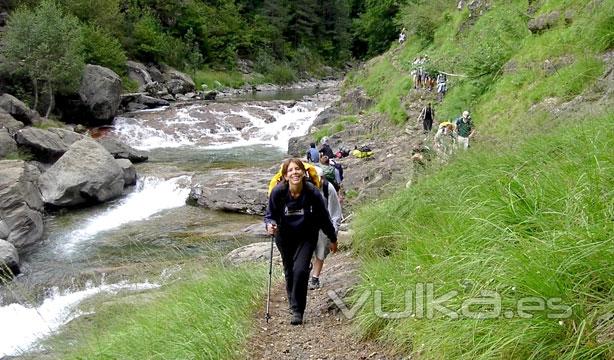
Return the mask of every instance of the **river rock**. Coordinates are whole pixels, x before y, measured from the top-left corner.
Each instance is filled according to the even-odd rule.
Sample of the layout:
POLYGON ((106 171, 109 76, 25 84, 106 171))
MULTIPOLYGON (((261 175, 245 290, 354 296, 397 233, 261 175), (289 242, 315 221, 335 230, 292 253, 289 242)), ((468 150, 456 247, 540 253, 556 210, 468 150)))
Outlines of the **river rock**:
POLYGON ((195 84, 191 78, 188 75, 168 66, 164 66, 162 70, 165 84, 169 92, 174 95, 179 94, 183 94, 195 91, 195 84))
POLYGON ((124 183, 124 174, 122 169, 112 156, 103 146, 92 140, 86 138, 71 145, 68 151, 50 168, 40 177, 40 188, 43 200, 47 204, 59 207, 67 207, 96 202, 104 202, 122 194, 124 183))
MULTIPOLYGON (((261 262, 270 261, 271 241, 267 241, 265 242, 260 242, 251 244, 235 249, 225 256, 226 260, 235 265, 237 265, 249 262, 261 262)), ((281 256, 276 246, 273 246, 273 261, 276 263, 281 263, 281 256)))
POLYGON ((349 113, 357 113, 368 108, 373 105, 373 100, 367 95, 365 90, 360 87, 358 87, 353 90, 349 92, 341 98, 340 103, 340 107, 344 112, 349 113))
POLYGON ((107 122, 113 119, 116 114, 120 104, 120 96, 122 89, 121 79, 116 73, 109 69, 101 66, 88 64, 85 68, 81 82, 79 93, 82 100, 89 110, 91 116, 95 122, 107 122))
POLYGON ((40 116, 36 111, 32 110, 20 100, 9 94, 5 92, 0 98, 0 108, 4 109, 8 113, 15 119, 27 125, 30 125, 38 123, 40 116))
POLYGON ((331 122, 337 118, 340 114, 338 108, 334 107, 329 107, 324 110, 318 114, 316 118, 312 124, 312 126, 320 126, 331 122))
POLYGON ((24 126, 25 125, 21 122, 14 119, 12 115, 11 115, 5 110, 1 108, 0 109, 0 128, 6 128, 11 135, 14 135, 18 130, 23 128, 24 126))
POLYGON ((11 277, 20 273, 19 264, 19 257, 16 249, 12 244, 5 240, 0 239, 0 284, 4 275, 11 277))
POLYGON ((37 184, 40 173, 36 167, 20 160, 1 160, 0 165, 0 238, 5 239, 19 249, 35 243, 40 240, 43 234, 43 218, 42 214, 43 204, 37 184))
POLYGON ((137 173, 135 168, 131 161, 127 159, 116 159, 116 161, 122 169, 124 177, 124 184, 125 186, 129 185, 133 185, 136 183, 137 177, 137 173))
POLYGON ((148 156, 147 153, 133 148, 130 146, 110 137, 100 137, 95 140, 104 147, 108 152, 112 154, 114 158, 119 159, 127 159, 134 163, 139 163, 148 160, 148 156))
POLYGON ((73 143, 84 138, 83 135, 67 130, 59 128, 53 128, 46 130, 32 127, 28 127, 20 130, 16 135, 16 140, 19 145, 27 148, 41 161, 53 162, 63 155, 73 143))
POLYGON ((239 170, 220 173, 218 177, 206 179, 197 179, 192 187, 189 197, 188 202, 194 204, 217 210, 250 214, 264 215, 267 204, 267 192, 270 176, 263 175, 261 170, 239 170))
POLYGON ((18 149, 17 144, 13 138, 9 133, 8 129, 4 128, 0 128, 0 159, 1 159, 12 153, 16 153, 18 149))
POLYGON ((127 61, 126 64, 128 75, 129 78, 137 82, 139 86, 139 91, 145 91, 145 86, 153 81, 146 66, 141 63, 133 61, 127 61))

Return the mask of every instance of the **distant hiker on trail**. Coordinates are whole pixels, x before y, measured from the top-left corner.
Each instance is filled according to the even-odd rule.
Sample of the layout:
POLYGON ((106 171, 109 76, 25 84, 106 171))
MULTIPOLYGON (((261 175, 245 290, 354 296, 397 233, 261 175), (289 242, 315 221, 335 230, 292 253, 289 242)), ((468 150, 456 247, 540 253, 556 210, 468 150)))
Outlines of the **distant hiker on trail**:
POLYGON ((333 152, 328 143, 328 138, 324 137, 322 140, 321 146, 319 151, 320 153, 324 153, 329 159, 336 157, 335 156, 334 152, 333 152))
POLYGON ((435 149, 439 152, 445 156, 449 155, 453 152, 454 145, 456 142, 455 126, 452 122, 444 121, 439 124, 438 130, 434 138, 435 149))
POLYGON ((332 163, 328 156, 322 152, 320 155, 320 162, 319 166, 323 172, 323 176, 333 185, 336 191, 340 190, 342 180, 341 173, 338 168, 337 163, 332 163))
POLYGON ((433 108, 432 107, 430 102, 429 101, 428 105, 423 108, 417 120, 418 122, 422 121, 422 122, 424 133, 428 133, 431 132, 433 123, 435 117, 435 113, 433 108))
POLYGON ((462 145, 465 150, 469 148, 469 139, 473 136, 475 131, 474 127, 469 111, 463 111, 462 116, 455 120, 455 124, 457 133, 458 145, 462 145))
POLYGON ((306 157, 308 162, 319 164, 319 153, 316 147, 315 143, 311 142, 313 143, 310 143, 310 147, 307 153, 306 157))
MULTIPOLYGON (((330 217, 336 233, 338 232, 342 217, 341 204, 336 191, 333 185, 325 179, 322 170, 318 168, 318 174, 321 178, 321 192, 324 197, 330 217)), ((313 270, 311 278, 309 282, 309 289, 313 290, 320 288, 320 275, 323 265, 325 259, 329 253, 331 244, 329 240, 322 231, 320 231, 315 252, 315 258, 313 264, 313 270)))
POLYGON ((447 77, 444 73, 439 73, 437 77, 437 98, 438 102, 442 102, 446 92, 447 92, 447 77))
POLYGON ((399 36, 399 41, 398 39, 399 44, 401 44, 405 41, 406 37, 405 31, 407 30, 404 28, 403 28, 400 33, 399 36))
POLYGON ((306 171, 305 167, 300 159, 292 158, 285 161, 282 166, 283 181, 276 186, 271 192, 264 219, 268 235, 275 235, 275 242, 281 255, 284 271, 287 293, 292 314, 290 323, 295 326, 303 323, 303 316, 306 306, 310 262, 317 244, 318 234, 320 228, 331 241, 330 250, 335 253, 337 249, 337 238, 335 228, 331 220, 323 198, 318 188, 306 181, 305 175, 306 171))

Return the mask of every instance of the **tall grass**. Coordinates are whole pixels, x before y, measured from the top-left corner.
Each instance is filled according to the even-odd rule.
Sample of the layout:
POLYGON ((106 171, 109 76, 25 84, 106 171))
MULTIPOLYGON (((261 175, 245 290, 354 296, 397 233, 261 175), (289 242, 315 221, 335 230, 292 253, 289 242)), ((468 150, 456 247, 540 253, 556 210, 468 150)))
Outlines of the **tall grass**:
POLYGON ((55 350, 61 353, 62 359, 239 359, 244 357, 242 345, 251 330, 250 322, 254 311, 260 305, 266 282, 264 267, 225 268, 212 266, 204 272, 204 277, 183 280, 169 286, 149 297, 144 295, 145 300, 121 301, 111 305, 98 307, 102 309, 87 325, 71 330, 78 332, 79 341, 76 346, 69 344, 56 344, 55 350))
MULTIPOLYGON (((614 310, 614 185, 614 130, 610 127, 614 116, 610 115, 548 135, 540 135, 513 151, 494 152, 489 148, 478 148, 458 156, 448 167, 425 177, 411 188, 360 212, 354 222, 353 248, 365 259, 361 284, 355 294, 376 289, 382 291, 384 311, 402 311, 405 307, 405 289, 415 289, 416 284, 433 284, 436 298, 451 290, 459 293, 444 305, 459 312, 463 302, 471 298, 484 298, 483 290, 495 292, 501 297, 502 313, 491 319, 458 318, 454 320, 436 312, 433 318, 406 317, 401 319, 386 319, 378 316, 369 302, 358 315, 358 329, 362 335, 379 339, 400 352, 420 353, 426 359, 610 359, 614 354, 611 319, 607 320, 614 310), (527 319, 518 307, 518 300, 533 296, 546 305, 544 310, 531 310, 527 319), (567 315, 562 318, 548 318, 549 314, 567 315), (570 312, 556 307, 562 304, 569 306, 570 312)), ((473 311, 493 312, 493 305, 474 306, 473 311)))

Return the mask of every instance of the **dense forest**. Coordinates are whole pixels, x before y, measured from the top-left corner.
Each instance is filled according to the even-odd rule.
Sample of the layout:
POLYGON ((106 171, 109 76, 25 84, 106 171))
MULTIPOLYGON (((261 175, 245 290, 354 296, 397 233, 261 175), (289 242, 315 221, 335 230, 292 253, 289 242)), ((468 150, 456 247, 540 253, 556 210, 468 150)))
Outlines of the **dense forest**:
POLYGON ((164 63, 185 71, 204 69, 234 71, 242 60, 249 60, 253 71, 269 75, 272 82, 289 82, 301 77, 322 75, 323 66, 341 68, 350 60, 363 58, 383 52, 397 35, 403 20, 399 10, 402 3, 419 3, 421 0, 308 0, 300 1, 278 0, 185 0, 181 1, 161 0, 98 0, 10 0, 0 10, 9 11, 8 26, 25 26, 33 20, 19 23, 18 18, 32 16, 37 10, 42 18, 58 17, 52 22, 78 24, 79 34, 71 33, 78 38, 82 45, 77 47, 84 62, 107 66, 122 75, 127 58, 148 63, 164 63), (40 12, 46 2, 48 7, 59 9, 60 15, 40 12))

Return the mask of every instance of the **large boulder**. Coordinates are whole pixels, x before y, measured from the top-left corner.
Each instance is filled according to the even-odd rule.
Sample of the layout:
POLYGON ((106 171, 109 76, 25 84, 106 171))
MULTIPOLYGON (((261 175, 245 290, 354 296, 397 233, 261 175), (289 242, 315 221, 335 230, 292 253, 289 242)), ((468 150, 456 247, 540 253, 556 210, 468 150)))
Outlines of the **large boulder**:
POLYGON ((39 114, 35 111, 31 109, 21 101, 9 94, 5 93, 0 98, 0 107, 8 113, 15 119, 27 125, 31 125, 37 123, 40 118, 39 114))
POLYGON ((128 77, 133 80, 137 82, 139 86, 139 91, 144 91, 147 84, 151 83, 152 79, 146 66, 141 63, 133 61, 127 61, 126 65, 128 70, 128 77))
POLYGON ((192 188, 188 199, 188 203, 202 206, 216 210, 249 214, 264 215, 267 204, 267 194, 268 184, 270 177, 257 172, 257 170, 240 170, 224 173, 207 179, 201 178, 195 180, 195 184, 192 188))
POLYGON ((12 244, 5 240, 0 239, 0 282, 6 276, 12 276, 16 275, 20 273, 19 264, 19 257, 16 248, 12 244))
POLYGON ((368 96, 365 90, 360 87, 358 87, 353 90, 349 92, 341 98, 340 103, 340 107, 344 112, 349 113, 358 113, 372 106, 374 102, 373 99, 368 96))
MULTIPOLYGON (((238 265, 248 263, 268 262, 270 260, 271 252, 271 242, 269 241, 254 243, 236 249, 232 251, 225 256, 226 261, 227 261, 234 265, 238 265)), ((275 263, 281 263, 281 257, 276 245, 273 248, 273 259, 275 263)))
POLYGON ((128 94, 121 94, 121 103, 122 107, 128 110, 136 104, 142 106, 142 109, 155 108, 171 105, 168 101, 146 95, 143 93, 130 93, 128 94))
POLYGON ((312 126, 320 126, 331 122, 336 119, 340 115, 339 111, 337 107, 329 107, 319 113, 313 123, 312 126))
POLYGON ((18 130, 23 128, 25 126, 22 122, 15 120, 15 118, 2 108, 0 108, 0 128, 6 128, 11 135, 14 135, 18 130))
POLYGON ((109 122, 116 114, 120 104, 120 97, 122 89, 121 79, 116 73, 109 69, 101 66, 87 64, 83 74, 79 91, 80 98, 89 110, 90 115, 95 122, 109 122))
POLYGON ((73 143, 84 138, 84 136, 75 132, 59 128, 51 128, 47 130, 32 127, 28 127, 20 130, 16 135, 16 140, 19 145, 27 148, 36 156, 38 160, 45 162, 53 162, 60 158, 68 149, 73 143))
POLYGON ((12 153, 16 153, 18 149, 15 141, 11 135, 9 134, 8 130, 4 128, 0 128, 0 159, 1 159, 12 153))
POLYGON ((47 204, 57 207, 67 207, 106 201, 121 195, 124 187, 124 173, 122 169, 112 156, 103 146, 88 138, 84 138, 70 146, 69 150, 50 168, 40 177, 39 184, 43 200, 47 204))
POLYGON ((122 169, 124 178, 124 184, 125 186, 132 185, 136 184, 137 178, 137 173, 135 168, 131 161, 127 159, 116 159, 116 161, 122 169))
POLYGON ((195 91, 195 84, 191 78, 188 75, 168 66, 164 66, 163 71, 164 81, 169 92, 174 95, 179 94, 183 94, 195 91))
POLYGON ((36 167, 21 160, 1 160, 0 165, 0 238, 5 239, 19 249, 35 243, 40 240, 43 234, 43 218, 42 214, 43 204, 37 184, 40 173, 36 167))
POLYGON ((119 159, 127 159, 134 163, 138 163, 146 161, 148 157, 147 153, 133 148, 128 145, 121 142, 115 139, 108 137, 100 137, 95 140, 104 147, 108 152, 112 154, 114 158, 119 159))

